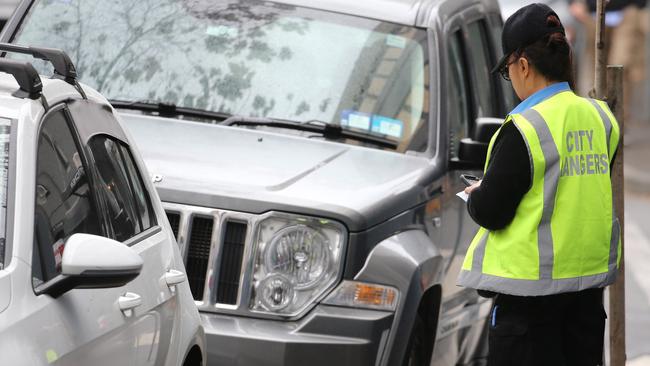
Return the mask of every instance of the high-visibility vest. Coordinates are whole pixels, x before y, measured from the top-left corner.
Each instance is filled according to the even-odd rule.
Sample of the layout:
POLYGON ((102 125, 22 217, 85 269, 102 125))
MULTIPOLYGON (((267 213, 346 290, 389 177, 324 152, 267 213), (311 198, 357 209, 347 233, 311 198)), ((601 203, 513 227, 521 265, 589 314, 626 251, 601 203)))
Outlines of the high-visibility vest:
MULTIPOLYGON (((510 114, 503 124, 514 123, 527 145, 531 166, 531 186, 518 205, 513 221, 504 228, 491 231, 481 227, 468 249, 458 281, 461 286, 520 296, 540 296, 606 286, 615 280, 620 259, 620 227, 614 210, 610 171, 610 166, 619 141, 619 126, 605 102, 578 97, 572 91, 563 91, 518 114, 510 114)), ((488 148, 486 170, 490 155, 499 130, 492 139, 488 148)))

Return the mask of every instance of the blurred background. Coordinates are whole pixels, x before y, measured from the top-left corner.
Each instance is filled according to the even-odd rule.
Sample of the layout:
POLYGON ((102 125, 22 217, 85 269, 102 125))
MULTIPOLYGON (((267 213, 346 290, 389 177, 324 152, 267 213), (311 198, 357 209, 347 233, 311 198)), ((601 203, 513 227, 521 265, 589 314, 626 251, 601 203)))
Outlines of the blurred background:
MULTIPOLYGON (((647 0, 610 0, 607 7, 606 32, 608 64, 622 64, 625 68, 625 191, 626 219, 625 233, 626 237, 626 331, 628 366, 650 366, 650 7, 647 0)), ((556 11, 567 31, 567 35, 573 46, 576 71, 576 92, 584 96, 593 88, 594 68, 595 7, 596 0, 499 0, 504 21, 520 7, 535 2, 544 2, 556 11)), ((10 17, 20 0, 0 0, 0 30, 10 17)))

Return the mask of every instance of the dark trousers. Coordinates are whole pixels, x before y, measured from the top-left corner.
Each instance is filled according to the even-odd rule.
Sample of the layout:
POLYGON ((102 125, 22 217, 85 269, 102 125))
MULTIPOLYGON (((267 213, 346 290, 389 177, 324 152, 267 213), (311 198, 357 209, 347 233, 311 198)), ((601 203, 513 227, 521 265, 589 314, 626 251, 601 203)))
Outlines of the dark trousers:
POLYGON ((496 296, 489 322, 489 349, 488 366, 593 366, 602 365, 604 333, 606 315, 603 306, 603 289, 590 289, 585 291, 537 297, 523 297, 500 294, 496 296))

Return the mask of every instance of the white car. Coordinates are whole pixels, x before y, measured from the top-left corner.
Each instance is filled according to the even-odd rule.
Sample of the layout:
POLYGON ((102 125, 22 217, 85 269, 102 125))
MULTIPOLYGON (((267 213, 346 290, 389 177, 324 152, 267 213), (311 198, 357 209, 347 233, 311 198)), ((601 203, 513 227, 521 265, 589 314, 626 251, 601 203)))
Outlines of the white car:
POLYGON ((55 69, 54 78, 42 80, 30 63, 3 58, 0 65, 0 365, 156 365, 193 366, 206 365, 205 336, 188 284, 182 260, 170 226, 138 152, 107 101, 97 92, 76 82, 76 69, 62 51, 0 44, 0 50, 28 54, 51 62, 55 69))

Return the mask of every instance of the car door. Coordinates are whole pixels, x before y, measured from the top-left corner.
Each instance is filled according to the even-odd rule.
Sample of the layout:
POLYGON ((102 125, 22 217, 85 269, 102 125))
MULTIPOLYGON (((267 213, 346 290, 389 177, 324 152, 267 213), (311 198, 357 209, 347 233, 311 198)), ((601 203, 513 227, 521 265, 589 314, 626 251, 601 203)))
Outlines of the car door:
MULTIPOLYGON (((466 89, 466 95, 468 106, 468 124, 463 132, 467 134, 463 137, 473 137, 476 126, 475 121, 479 118, 493 118, 502 119, 506 116, 502 111, 502 99, 498 84, 497 75, 490 74, 494 64, 491 46, 489 39, 490 30, 486 25, 486 21, 481 12, 477 14, 468 9, 463 27, 464 36, 460 46, 465 49, 457 54, 466 59, 460 61, 464 64, 465 83, 470 86, 466 89)), ((461 227, 458 231, 460 241, 462 248, 459 252, 465 253, 478 228, 474 221, 468 214, 467 209, 462 209, 463 214, 460 220, 461 227)), ((483 177, 483 166, 466 166, 460 165, 452 173, 450 179, 456 192, 465 188, 465 184, 459 179, 461 174, 471 174, 479 177, 483 177)), ((451 156, 452 162, 458 158, 457 151, 451 156)))
POLYGON ((152 365, 165 359, 170 347, 171 336, 174 329, 174 320, 181 316, 177 312, 175 285, 186 279, 183 273, 175 272, 173 250, 172 246, 175 242, 169 232, 162 230, 152 206, 150 195, 144 183, 144 176, 134 157, 133 151, 112 112, 109 108, 85 101, 78 101, 70 106, 70 112, 76 126, 80 126, 79 130, 95 173, 95 182, 99 198, 105 210, 106 226, 110 237, 129 246, 141 256, 145 264, 140 275, 130 283, 130 297, 139 298, 140 304, 131 310, 131 327, 135 337, 134 341, 136 365, 152 365), (86 126, 96 126, 96 130, 88 130, 86 126))
POLYGON ((462 160, 461 153, 463 139, 473 138, 476 118, 489 117, 498 117, 501 113, 502 99, 495 86, 495 80, 490 73, 493 63, 493 56, 488 38, 490 30, 484 27, 482 9, 474 7, 465 10, 454 18, 450 19, 444 39, 446 54, 442 55, 445 68, 446 95, 443 101, 446 105, 444 118, 447 129, 446 142, 449 166, 445 179, 446 191, 442 206, 443 239, 441 245, 454 249, 447 263, 447 274, 443 288, 443 303, 441 314, 437 348, 440 352, 435 352, 433 365, 442 365, 467 362, 481 352, 483 326, 490 307, 490 302, 480 298, 474 290, 455 286, 466 253, 478 227, 469 215, 464 201, 454 195, 463 190, 465 185, 460 178, 461 173, 482 176, 482 167, 462 160))
MULTIPOLYGON (((44 117, 38 136, 35 189, 35 199, 32 271, 32 283, 37 294, 60 274, 62 256, 67 238, 76 233, 84 233, 106 236, 106 229, 102 222, 101 207, 98 203, 96 192, 91 183, 87 158, 71 123, 69 111, 65 105, 55 107, 44 117)), ((123 313, 118 304, 120 297, 132 290, 132 285, 122 287, 101 289, 74 289, 56 298, 45 294, 35 295, 33 313, 25 316, 21 328, 38 330, 34 337, 34 352, 29 356, 33 363, 55 363, 66 365, 133 365, 136 358, 134 347, 135 335, 131 326, 132 320, 123 313)))
MULTIPOLYGON (((475 164, 469 164, 461 159, 461 140, 473 137, 476 118, 498 118, 502 113, 502 99, 496 85, 496 79, 490 72, 494 61, 489 40, 489 30, 481 17, 468 21, 466 15, 471 9, 459 17, 446 35, 446 96, 445 94, 447 134, 446 138, 449 166, 445 180, 447 190, 454 194, 463 190, 466 186, 460 178, 461 173, 483 176, 482 167, 475 164)), ((469 215, 464 201, 452 195, 443 201, 443 245, 453 247, 453 255, 448 259, 447 270, 449 274, 443 296, 460 296, 463 290, 454 286, 457 275, 460 271, 465 254, 478 228, 469 215)), ((464 303, 460 299, 455 303, 464 303)))
POLYGON ((465 37, 459 21, 445 36, 444 51, 441 56, 445 69, 443 81, 445 85, 444 103, 446 112, 443 119, 446 124, 446 134, 441 142, 446 147, 448 166, 444 179, 444 186, 441 211, 442 228, 440 245, 446 261, 446 274, 443 284, 443 303, 441 308, 438 331, 431 365, 454 365, 461 357, 467 341, 465 336, 468 318, 468 314, 472 314, 472 305, 478 301, 476 291, 455 286, 469 243, 465 234, 469 220, 465 202, 455 195, 465 187, 460 178, 460 174, 469 172, 459 161, 461 140, 470 136, 474 107, 471 91, 471 84, 468 57, 465 46, 465 37))
POLYGON ((74 289, 55 299, 45 294, 36 296, 41 305, 38 311, 28 317, 28 326, 42 328, 38 338, 46 360, 66 365, 152 365, 165 359, 168 351, 175 320, 179 318, 173 282, 185 279, 174 272, 167 276, 173 262, 172 237, 159 227, 144 181, 127 140, 109 108, 87 101, 75 101, 55 107, 45 118, 38 139, 34 230, 33 281, 36 293, 59 273, 66 239, 76 233, 86 233, 108 237, 128 245, 140 255, 145 263, 139 276, 125 286, 105 289, 74 289))

